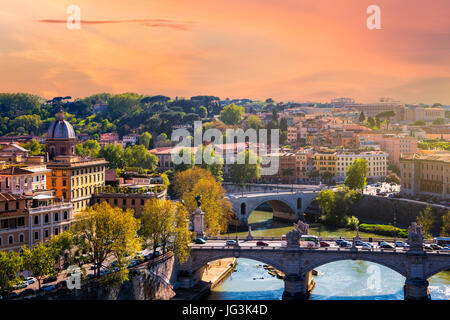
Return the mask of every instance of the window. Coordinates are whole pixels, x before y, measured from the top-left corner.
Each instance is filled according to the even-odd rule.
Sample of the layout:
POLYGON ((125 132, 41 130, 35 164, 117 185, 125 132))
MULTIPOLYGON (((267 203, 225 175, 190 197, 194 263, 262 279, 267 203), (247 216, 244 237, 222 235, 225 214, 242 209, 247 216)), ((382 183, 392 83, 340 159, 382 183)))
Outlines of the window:
POLYGON ((57 228, 55 228, 54 233, 54 235, 58 235, 59 229, 57 228))
POLYGON ((39 217, 38 216, 34 216, 34 223, 35 225, 39 224, 39 217))
POLYGON ((45 230, 45 238, 48 238, 49 236, 49 231, 47 230, 45 230))
POLYGON ((20 202, 16 201, 16 208, 18 211, 19 207, 19 203, 20 202))
POLYGON ((66 220, 68 219, 68 212, 66 211, 65 210, 63 216, 65 221, 66 220))
POLYGON ((39 239, 39 233, 38 232, 34 232, 34 239, 37 240, 39 239))
POLYGON ((58 221, 59 219, 59 213, 55 213, 54 216, 54 221, 58 221))
POLYGON ((8 220, 6 219, 4 220, 2 220, 2 228, 4 229, 8 229, 9 225, 8 227, 8 220))
POLYGON ((9 245, 12 245, 14 243, 13 236, 11 235, 8 237, 8 241, 9 245))
POLYGON ((132 199, 132 205, 135 205, 135 199, 132 199))
POLYGON ((25 235, 21 234, 19 236, 19 242, 22 243, 24 242, 24 236, 25 235))
POLYGON ((25 224, 25 218, 23 217, 21 217, 17 219, 17 226, 24 226, 25 224))
POLYGON ((64 186, 68 185, 67 184, 66 180, 61 181, 63 182, 62 185, 64 186))
POLYGON ((125 207, 126 203, 126 199, 123 199, 123 204, 125 207))
POLYGON ((0 246, 2 246, 2 237, 0 237, 0 246))
POLYGON ((47 213, 44 218, 44 223, 48 223, 49 221, 49 216, 47 213))

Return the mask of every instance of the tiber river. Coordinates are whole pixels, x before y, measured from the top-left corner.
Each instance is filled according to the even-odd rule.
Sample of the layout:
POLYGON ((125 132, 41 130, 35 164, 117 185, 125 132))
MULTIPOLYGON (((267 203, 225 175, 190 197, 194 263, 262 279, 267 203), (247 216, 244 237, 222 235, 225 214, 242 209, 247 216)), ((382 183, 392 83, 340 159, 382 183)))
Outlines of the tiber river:
MULTIPOLYGON (((388 268, 371 262, 346 260, 330 263, 317 268, 318 275, 314 276, 315 286, 311 294, 311 300, 403 300, 403 287, 405 280, 403 276, 388 268), (381 280, 378 286, 371 286, 369 277, 376 272, 380 272, 381 280)), ((213 289, 206 298, 210 300, 279 300, 282 296, 284 285, 283 280, 273 277, 262 267, 263 263, 253 260, 238 258, 236 270, 220 285, 213 289)), ((280 236, 287 233, 292 228, 292 224, 273 222, 271 213, 260 211, 254 211, 249 220, 252 226, 253 234, 259 236, 280 236)), ((444 271, 428 279, 431 296, 432 300, 450 300, 450 271, 444 271)), ((327 236, 335 235, 350 236, 343 230, 337 229, 335 230, 321 230, 322 235, 327 236)), ((245 237, 246 232, 239 234, 241 238, 245 237)), ((318 232, 309 232, 316 235, 318 232)), ((365 237, 370 235, 360 234, 365 237)))

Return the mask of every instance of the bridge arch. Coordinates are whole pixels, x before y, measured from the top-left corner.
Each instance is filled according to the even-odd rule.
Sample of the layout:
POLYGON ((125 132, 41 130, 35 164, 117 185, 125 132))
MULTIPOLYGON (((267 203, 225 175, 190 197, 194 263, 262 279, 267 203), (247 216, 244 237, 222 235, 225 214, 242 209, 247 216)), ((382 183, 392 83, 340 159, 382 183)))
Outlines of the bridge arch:
POLYGON ((302 270, 306 273, 314 269, 327 264, 335 262, 348 260, 361 261, 365 261, 374 263, 388 268, 398 273, 406 278, 407 276, 407 268, 397 264, 389 262, 385 259, 379 259, 369 256, 360 256, 353 258, 349 256, 343 257, 339 257, 333 256, 335 257, 327 257, 320 259, 316 259, 312 264, 304 265, 302 270))
POLYGON ((426 273, 425 274, 424 278, 427 279, 443 271, 445 271, 450 270, 450 261, 446 264, 448 265, 441 265, 438 267, 437 267, 431 269, 426 273))
POLYGON ((283 260, 282 258, 278 259, 269 258, 264 255, 258 255, 258 249, 254 253, 248 252, 241 252, 237 255, 233 250, 224 250, 224 252, 211 254, 212 255, 206 255, 199 257, 193 261, 191 261, 189 266, 191 271, 194 271, 206 265, 207 263, 221 259, 234 257, 239 258, 244 258, 254 260, 271 266, 275 268, 284 273, 286 273, 284 269, 283 260))

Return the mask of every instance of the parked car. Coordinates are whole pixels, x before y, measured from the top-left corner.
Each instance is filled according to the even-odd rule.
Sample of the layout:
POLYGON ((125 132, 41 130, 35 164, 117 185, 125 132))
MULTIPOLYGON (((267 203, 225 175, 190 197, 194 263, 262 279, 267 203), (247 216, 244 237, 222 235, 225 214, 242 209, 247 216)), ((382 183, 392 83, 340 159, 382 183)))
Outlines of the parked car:
POLYGON ((363 242, 363 245, 362 243, 361 249, 366 250, 371 250, 373 247, 373 245, 367 242, 363 242))
POLYGON ((144 261, 148 261, 149 260, 153 257, 153 253, 149 253, 145 255, 144 256, 144 261))
POLYGON ((257 241, 256 245, 259 246, 269 246, 269 244, 265 242, 261 241, 257 241))
POLYGON ((334 242, 337 243, 335 244, 339 246, 341 242, 346 241, 343 239, 338 239, 334 242))
POLYGON ((21 297, 25 296, 35 294, 35 291, 33 289, 29 288, 24 290, 19 294, 21 297))
POLYGON ((227 247, 229 245, 235 245, 238 243, 234 240, 227 240, 226 243, 227 247))
POLYGON ((204 244, 207 242, 202 238, 196 238, 194 241, 195 244, 204 244))
POLYGON ((395 241, 395 247, 408 247, 408 244, 404 243, 406 242, 400 241, 395 241))
POLYGON ((153 252, 153 257, 157 257, 160 256, 160 251, 156 250, 153 252))
POLYGON ((24 288, 28 286, 28 283, 25 281, 22 282, 13 287, 14 290, 16 290, 24 288))
POLYGON ((433 251, 433 249, 430 245, 426 244, 423 244, 423 246, 424 250, 429 251, 433 251))
POLYGON ((56 288, 55 285, 51 284, 52 285, 48 285, 42 286, 41 290, 42 289, 44 291, 50 291, 55 289, 56 288))
POLYGON ((45 284, 56 281, 57 279, 57 277, 55 276, 51 276, 46 278, 41 282, 44 284, 45 284))
MULTIPOLYGON (((134 267, 134 266, 138 265, 138 261, 137 260, 133 260, 128 264, 128 268, 134 267)), ((100 273, 100 275, 103 275, 102 272, 103 271, 105 270, 101 270, 100 273)))
POLYGON ((15 292, 10 292, 8 296, 8 299, 14 299, 18 297, 20 297, 18 296, 20 295, 15 292))
POLYGON ((355 246, 362 246, 364 242, 361 240, 355 240, 355 246))
POLYGON ((26 276, 25 281, 30 285, 36 282, 36 279, 33 277, 27 277, 26 276))
POLYGON ((435 244, 432 244, 430 245, 433 250, 440 250, 443 248, 439 245, 435 244))
POLYGON ((378 246, 380 246, 382 244, 387 244, 387 242, 383 240, 382 241, 378 241, 378 246))
POLYGON ((329 243, 324 241, 320 241, 320 247, 328 247, 331 245, 329 243))
POLYGON ((386 249, 394 249, 394 245, 393 247, 391 244, 384 242, 383 244, 382 242, 379 246, 379 248, 386 249))
POLYGON ((281 240, 287 240, 286 235, 282 235, 281 238, 281 240))
POLYGON ((352 247, 352 243, 349 242, 344 240, 345 241, 340 242, 339 247, 347 248, 348 247, 352 247))
POLYGON ((67 287, 67 281, 65 280, 63 280, 59 282, 55 285, 55 288, 62 288, 67 287))

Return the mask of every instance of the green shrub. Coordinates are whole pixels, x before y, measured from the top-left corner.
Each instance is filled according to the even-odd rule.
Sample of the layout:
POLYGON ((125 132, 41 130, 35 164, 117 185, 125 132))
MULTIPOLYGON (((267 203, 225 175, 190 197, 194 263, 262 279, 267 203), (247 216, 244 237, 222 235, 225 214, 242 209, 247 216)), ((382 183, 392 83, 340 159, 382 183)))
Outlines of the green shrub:
POLYGON ((359 230, 365 232, 377 234, 379 235, 390 236, 394 237, 395 236, 405 238, 409 237, 408 236, 408 231, 407 229, 403 229, 397 228, 391 225, 371 224, 360 224, 359 226, 359 230))

